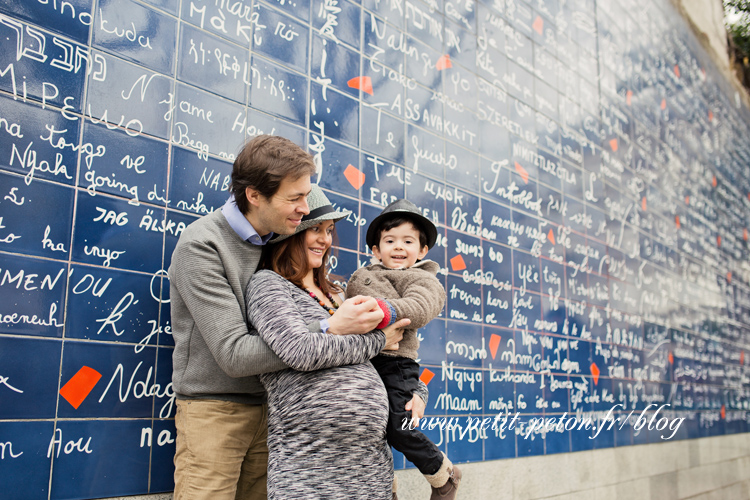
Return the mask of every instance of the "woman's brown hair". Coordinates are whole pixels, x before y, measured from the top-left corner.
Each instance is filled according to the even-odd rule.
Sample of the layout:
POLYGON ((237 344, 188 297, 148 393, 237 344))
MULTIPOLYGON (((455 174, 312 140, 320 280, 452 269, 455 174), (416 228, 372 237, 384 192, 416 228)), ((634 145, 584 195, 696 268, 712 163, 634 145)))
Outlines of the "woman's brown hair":
MULTIPOLYGON (((302 231, 276 244, 264 245, 258 269, 270 269, 299 287, 304 289, 303 279, 308 272, 309 267, 305 245, 305 235, 306 231, 302 231)), ((313 276, 316 283, 326 296, 341 292, 342 288, 330 281, 328 276, 327 267, 328 259, 331 253, 331 245, 323 255, 323 265, 313 270, 313 276)), ((336 243, 335 227, 333 237, 336 243)))

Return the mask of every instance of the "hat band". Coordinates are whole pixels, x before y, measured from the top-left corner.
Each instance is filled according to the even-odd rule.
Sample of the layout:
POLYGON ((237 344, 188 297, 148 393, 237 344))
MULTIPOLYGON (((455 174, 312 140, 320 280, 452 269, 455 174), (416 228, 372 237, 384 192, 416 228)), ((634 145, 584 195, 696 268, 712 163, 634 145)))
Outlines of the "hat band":
POLYGON ((326 214, 331 213, 336 211, 332 205, 326 205, 313 210, 302 218, 303 221, 311 220, 326 214))

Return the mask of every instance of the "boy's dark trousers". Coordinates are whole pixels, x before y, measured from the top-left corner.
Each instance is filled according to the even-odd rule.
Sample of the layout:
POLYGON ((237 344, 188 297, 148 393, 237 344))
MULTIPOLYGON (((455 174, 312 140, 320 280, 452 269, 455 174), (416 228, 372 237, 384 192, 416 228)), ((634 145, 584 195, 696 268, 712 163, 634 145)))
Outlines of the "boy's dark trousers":
POLYGON ((379 355, 372 359, 372 363, 382 379, 388 394, 389 404, 389 416, 387 428, 387 443, 400 452, 419 469, 422 474, 427 475, 435 474, 440 468, 444 458, 442 453, 434 443, 425 435, 417 429, 410 430, 409 425, 412 418, 412 413, 404 409, 407 402, 411 401, 418 387, 419 364, 409 358, 383 355, 379 355))

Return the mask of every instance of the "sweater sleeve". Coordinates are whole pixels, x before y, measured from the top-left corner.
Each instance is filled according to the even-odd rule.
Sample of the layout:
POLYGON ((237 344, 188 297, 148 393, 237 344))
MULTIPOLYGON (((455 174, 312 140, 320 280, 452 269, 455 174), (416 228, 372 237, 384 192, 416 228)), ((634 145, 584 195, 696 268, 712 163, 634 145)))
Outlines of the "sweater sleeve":
POLYGON ((406 318, 412 320, 408 328, 422 328, 433 319, 439 315, 445 303, 446 297, 446 291, 436 277, 423 270, 416 270, 413 279, 406 280, 402 283, 396 283, 400 297, 386 297, 387 301, 392 305, 396 312, 397 319, 406 318))
POLYGON ((218 251, 212 244, 204 240, 194 239, 177 246, 173 255, 169 274, 170 285, 177 293, 194 322, 197 329, 218 365, 229 377, 246 377, 279 370, 287 368, 276 354, 259 337, 249 335, 248 328, 237 298, 227 277, 218 251))
POLYGON ((259 271, 254 275, 249 284, 246 296, 249 319, 261 337, 268 345, 289 367, 299 371, 311 371, 345 365, 363 363, 378 354, 385 344, 385 335, 381 332, 372 332, 362 335, 333 335, 311 332, 302 315, 292 294, 293 283, 270 271, 259 271))
POLYGON ((422 380, 419 380, 417 389, 412 393, 418 395, 424 402, 427 406, 429 395, 429 391, 426 385, 422 380))

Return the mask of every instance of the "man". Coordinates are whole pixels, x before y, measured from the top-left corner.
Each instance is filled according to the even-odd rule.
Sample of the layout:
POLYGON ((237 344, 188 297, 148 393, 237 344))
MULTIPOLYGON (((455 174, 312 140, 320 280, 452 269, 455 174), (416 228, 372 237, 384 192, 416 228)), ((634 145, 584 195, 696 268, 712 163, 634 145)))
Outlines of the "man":
MULTIPOLYGON (((291 234, 309 211, 306 198, 311 189, 310 178, 316 169, 311 156, 289 140, 275 136, 259 136, 247 143, 234 162, 229 199, 223 207, 190 224, 181 235, 173 255, 169 271, 172 327, 175 346, 173 357, 173 387, 177 396, 176 411, 175 499, 265 499, 267 457, 265 393, 255 375, 287 368, 259 337, 248 335, 244 291, 258 264, 262 246, 275 234, 291 234)), ((383 316, 374 299, 360 297, 345 301, 329 320, 309 325, 310 331, 336 334, 369 332, 374 329, 383 316)))

